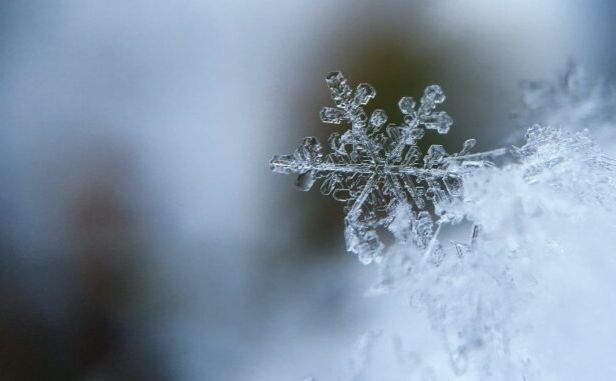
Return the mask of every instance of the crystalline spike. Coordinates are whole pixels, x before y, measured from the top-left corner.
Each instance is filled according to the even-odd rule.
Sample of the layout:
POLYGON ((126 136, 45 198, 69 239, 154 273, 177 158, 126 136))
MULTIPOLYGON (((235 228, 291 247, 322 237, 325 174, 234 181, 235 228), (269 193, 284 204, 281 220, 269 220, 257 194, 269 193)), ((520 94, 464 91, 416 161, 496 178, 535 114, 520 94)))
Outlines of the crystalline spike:
POLYGON ((412 228, 413 230, 415 243, 421 248, 425 248, 432 237, 433 225, 433 220, 428 211, 422 211, 417 215, 417 219, 413 221, 412 228))
POLYGON ((293 155, 274 155, 270 162, 270 170, 277 173, 287 174, 298 173, 298 170, 295 165, 295 161, 293 155))
POLYGON ((330 149, 335 151, 339 149, 340 143, 340 134, 336 132, 333 133, 329 135, 328 141, 330 148, 330 149))
POLYGON ((320 143, 316 137, 308 137, 303 139, 302 145, 295 151, 308 161, 320 161, 322 154, 322 148, 320 143))
POLYGON ((386 128, 386 132, 388 136, 391 141, 398 141, 402 139, 404 135, 404 127, 399 126, 391 124, 389 124, 386 128))
POLYGON ((414 128, 407 131, 407 142, 411 143, 412 144, 417 141, 423 138, 425 132, 423 129, 419 128, 414 128))
POLYGON ((333 71, 329 73, 328 73, 326 77, 326 82, 329 87, 336 87, 343 83, 346 87, 346 80, 342 73, 338 71, 333 71))
POLYGON ((541 125, 535 124, 528 129, 525 134, 525 139, 527 140, 531 140, 535 139, 540 138, 543 133, 543 128, 541 125))
POLYGON ((356 128, 361 128, 365 127, 367 120, 367 116, 363 109, 357 109, 352 113, 351 120, 352 127, 356 128))
POLYGON ((362 264, 369 264, 374 261, 377 262, 380 260, 384 246, 378 237, 377 233, 373 230, 361 231, 352 242, 354 246, 355 250, 350 250, 358 253, 358 258, 362 264))
POLYGON ((325 179, 321 185, 320 190, 323 195, 329 195, 336 191, 342 184, 341 179, 338 175, 334 174, 330 174, 330 175, 325 177, 325 179))
POLYGON ((379 109, 375 109, 370 119, 370 123, 376 127, 380 127, 385 124, 387 120, 387 116, 384 110, 379 109))
POLYGON ((443 179, 443 183, 449 193, 450 194, 454 196, 459 196, 461 195, 462 185, 462 179, 456 175, 453 175, 453 174, 448 176, 443 179))
POLYGON ((421 153, 417 147, 413 146, 409 148, 402 154, 400 164, 406 166, 414 166, 417 161, 421 156, 421 153))
POLYGON ((323 123, 340 124, 345 115, 344 111, 337 108, 328 107, 324 107, 320 113, 320 118, 323 123))
POLYGON ((376 93, 375 89, 371 85, 364 83, 362 83, 356 87, 354 98, 354 105, 366 105, 369 101, 375 97, 376 93))
POLYGON ((275 156, 270 163, 270 168, 275 172, 287 174, 292 173, 298 174, 297 185, 303 190, 309 190, 316 181, 321 181, 321 192, 346 203, 345 233, 347 249, 357 255, 364 264, 380 259, 384 246, 379 236, 380 231, 390 228, 396 237, 410 237, 417 247, 426 248, 429 242, 432 249, 439 247, 433 242, 437 231, 437 218, 445 219, 442 204, 460 195, 463 175, 476 168, 492 164, 486 158, 497 155, 492 151, 490 155, 474 154, 465 156, 475 143, 472 139, 465 142, 461 152, 450 156, 441 145, 432 145, 424 156, 417 145, 428 129, 443 134, 448 132, 452 124, 451 118, 443 111, 435 111, 436 107, 446 99, 440 86, 430 86, 424 91, 418 111, 412 97, 403 97, 398 105, 403 115, 403 124, 387 124, 387 116, 383 110, 377 109, 372 113, 369 120, 363 106, 377 94, 369 84, 360 84, 354 91, 340 72, 333 72, 328 75, 326 80, 336 107, 326 107, 321 110, 321 118, 324 123, 346 124, 349 128, 341 135, 334 131, 329 138, 330 151, 324 159, 321 146, 316 138, 306 138, 292 155, 275 156), (395 211, 407 206, 412 223, 404 224, 396 223, 395 211))
POLYGON ((331 72, 326 78, 326 82, 332 94, 332 98, 335 100, 340 100, 349 96, 352 92, 345 78, 341 72, 331 72))
POLYGON ((414 115, 415 113, 415 102, 413 98, 408 96, 405 96, 400 99, 398 103, 399 108, 402 113, 406 115, 414 115))
POLYGON ((431 167, 436 166, 442 163, 447 154, 443 146, 441 145, 431 145, 428 150, 426 156, 424 156, 424 162, 427 167, 431 167))
POLYGON ((436 108, 440 104, 444 102, 446 98, 444 93, 441 87, 437 85, 431 85, 426 88, 423 95, 421 99, 421 106, 420 106, 422 114, 430 111, 436 108))
POLYGON ((444 111, 434 112, 427 116, 423 119, 425 127, 428 129, 437 130, 437 133, 444 134, 448 133, 453 122, 452 118, 444 111))
POLYGON ((459 153, 460 156, 465 155, 473 149, 476 144, 476 140, 474 139, 467 139, 463 144, 462 150, 459 153))

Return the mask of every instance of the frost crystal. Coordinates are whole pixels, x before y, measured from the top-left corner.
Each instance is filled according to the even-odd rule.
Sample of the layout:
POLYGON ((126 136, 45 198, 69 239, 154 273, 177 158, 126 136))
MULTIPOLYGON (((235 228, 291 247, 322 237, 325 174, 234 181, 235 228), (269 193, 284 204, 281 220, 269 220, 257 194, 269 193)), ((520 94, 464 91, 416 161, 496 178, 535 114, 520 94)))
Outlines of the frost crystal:
POLYGON ((442 145, 431 145, 424 154, 417 145, 428 129, 446 135, 453 122, 448 113, 436 109, 445 101, 445 94, 438 85, 427 86, 418 105, 412 97, 402 97, 397 105, 404 116, 401 123, 387 123, 387 116, 382 109, 375 109, 369 117, 364 107, 377 93, 371 85, 362 83, 353 90, 341 73, 333 72, 325 78, 336 107, 324 107, 319 115, 324 123, 347 124, 350 128, 342 134, 332 133, 329 139, 330 152, 325 154, 319 141, 314 137, 305 138, 292 155, 277 155, 270 162, 271 170, 285 174, 298 174, 296 185, 303 191, 309 190, 316 181, 321 181, 320 192, 346 204, 345 231, 347 249, 356 254, 364 264, 381 258, 384 247, 379 231, 391 227, 395 220, 394 233, 398 242, 410 240, 418 247, 429 251, 437 248, 436 236, 441 224, 449 218, 442 205, 461 194, 463 176, 473 169, 492 165, 489 158, 504 153, 502 149, 481 153, 469 153, 476 143, 473 138, 465 141, 460 152, 448 154, 442 145))
POLYGON ((406 245, 394 245, 387 253, 379 267, 379 279, 370 291, 375 294, 399 292, 409 296, 413 306, 426 314, 434 330, 439 332, 447 349, 451 371, 470 380, 532 380, 553 379, 537 375, 543 365, 529 349, 530 343, 537 345, 532 335, 536 315, 527 314, 528 310, 542 311, 557 292, 554 279, 546 279, 547 273, 561 274, 560 267, 571 262, 584 263, 590 255, 601 263, 605 256, 610 257, 614 245, 609 245, 596 253, 588 249, 591 241, 600 237, 602 232, 615 229, 613 212, 616 208, 616 163, 602 152, 586 131, 570 132, 553 127, 536 125, 527 130, 524 145, 513 148, 514 160, 501 168, 495 167, 485 168, 464 176, 464 193, 450 208, 475 225, 470 243, 444 246, 440 254, 429 256, 438 265, 432 266, 418 258, 406 245))
POLYGON ((529 129, 525 135, 527 141, 525 145, 520 148, 514 147, 514 152, 520 160, 520 167, 524 180, 531 184, 538 182, 546 183, 562 192, 567 191, 581 202, 597 201, 605 207, 613 203, 613 196, 616 192, 616 186, 613 174, 616 168, 616 162, 601 151, 594 141, 590 138, 588 130, 584 130, 574 133, 547 126, 535 125, 529 129))

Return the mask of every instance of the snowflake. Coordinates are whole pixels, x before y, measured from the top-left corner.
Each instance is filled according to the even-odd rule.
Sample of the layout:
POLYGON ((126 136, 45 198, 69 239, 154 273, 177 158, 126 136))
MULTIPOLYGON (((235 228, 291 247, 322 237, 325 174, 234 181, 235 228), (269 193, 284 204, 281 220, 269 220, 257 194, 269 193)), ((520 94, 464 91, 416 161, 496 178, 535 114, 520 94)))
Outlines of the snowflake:
POLYGON ((330 153, 325 155, 319 141, 314 137, 305 138, 292 155, 275 155, 269 165, 274 172, 299 175, 296 184, 301 190, 308 191, 316 181, 321 181, 320 192, 346 204, 345 231, 347 250, 356 254, 363 263, 381 259, 384 247, 381 236, 383 230, 390 229, 398 242, 410 241, 427 252, 433 250, 437 244, 436 238, 441 225, 449 219, 443 205, 461 194, 463 176, 475 168, 491 166, 490 158, 505 153, 504 148, 482 153, 469 153, 476 143, 474 139, 465 140, 460 152, 448 154, 442 145, 431 145, 424 154, 417 145, 428 129, 446 135, 454 120, 445 112, 436 109, 446 99, 442 89, 436 85, 427 86, 418 106, 412 97, 402 97, 397 105, 404 116, 401 124, 387 123, 387 116, 382 109, 373 110, 369 118, 363 107, 377 94, 370 84, 360 83, 354 91, 340 72, 332 72, 325 78, 336 107, 324 107, 320 113, 321 121, 332 124, 347 124, 351 127, 341 135, 334 132, 329 139, 330 153))

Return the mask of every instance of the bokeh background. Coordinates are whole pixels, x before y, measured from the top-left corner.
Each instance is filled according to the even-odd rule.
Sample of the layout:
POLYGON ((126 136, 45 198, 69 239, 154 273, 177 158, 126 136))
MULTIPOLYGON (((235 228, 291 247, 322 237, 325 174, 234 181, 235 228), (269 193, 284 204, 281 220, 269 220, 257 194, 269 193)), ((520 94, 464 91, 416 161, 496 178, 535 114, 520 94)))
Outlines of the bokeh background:
POLYGON ((375 271, 344 252, 342 206, 313 192, 306 194, 292 190, 293 179, 268 172, 268 159, 275 153, 290 153, 305 135, 326 139, 332 128, 319 122, 318 110, 329 102, 323 79, 328 71, 342 70, 351 81, 372 83, 379 93, 374 103, 396 118, 396 100, 403 95, 419 96, 426 85, 439 83, 449 96, 445 107, 457 122, 443 142, 453 150, 466 138, 477 137, 480 149, 497 146, 512 138, 520 128, 512 114, 519 105, 519 80, 555 77, 572 58, 591 73, 613 80, 616 73, 615 27, 616 5, 609 0, 574 0, 278 1, 29 0, 0 2, 0 380, 294 380, 310 374, 335 374, 346 364, 357 336, 377 326, 411 324, 419 342, 427 325, 404 315, 405 302, 363 296, 375 271))

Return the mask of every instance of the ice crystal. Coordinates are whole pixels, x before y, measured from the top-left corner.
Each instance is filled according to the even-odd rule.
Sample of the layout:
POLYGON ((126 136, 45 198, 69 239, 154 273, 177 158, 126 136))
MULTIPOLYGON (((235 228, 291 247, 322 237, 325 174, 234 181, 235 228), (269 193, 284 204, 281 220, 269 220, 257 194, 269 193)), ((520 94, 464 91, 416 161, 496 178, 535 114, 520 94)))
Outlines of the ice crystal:
POLYGON ((526 132, 526 144, 520 148, 514 147, 514 152, 519 158, 521 171, 525 180, 530 183, 539 182, 546 183, 562 192, 566 191, 576 198, 575 203, 587 203, 594 200, 605 206, 613 204, 613 196, 616 192, 616 180, 613 175, 616 168, 616 161, 604 154, 592 139, 587 129, 576 132, 569 132, 555 127, 535 125, 526 132))
POLYGON ((452 118, 444 111, 436 110, 446 99, 443 90, 437 85, 428 86, 418 103, 411 97, 402 97, 397 105, 403 115, 402 123, 387 123, 388 117, 382 109, 376 109, 369 116, 363 106, 375 97, 376 91, 369 84, 361 83, 353 90, 341 72, 332 72, 325 78, 336 107, 324 107, 319 114, 323 123, 347 124, 350 128, 341 135, 335 131, 329 138, 330 153, 326 154, 316 137, 307 137, 292 155, 277 155, 270 162, 271 169, 278 173, 298 175, 296 184, 301 190, 308 191, 316 181, 321 181, 320 192, 346 204, 345 233, 347 249, 356 254, 364 264, 382 258, 384 246, 379 232, 389 227, 395 221, 402 221, 393 229, 398 243, 410 240, 418 247, 429 251, 435 249, 435 239, 440 225, 449 218, 442 205, 461 194, 463 176, 471 170, 491 165, 490 158, 505 151, 499 150, 482 153, 469 153, 476 142, 472 139, 466 140, 459 152, 450 154, 440 145, 431 145, 424 154, 418 145, 428 129, 445 135, 452 127, 452 118))
MULTIPOLYGON (((398 292, 409 296, 414 307, 424 311, 436 332, 442 337, 447 350, 451 369, 456 376, 465 375, 465 379, 524 380, 541 380, 541 364, 535 361, 529 345, 540 346, 529 335, 535 323, 527 311, 532 307, 542 311, 548 301, 558 292, 546 279, 546 275, 564 265, 586 261, 590 255, 584 235, 595 230, 604 232, 615 228, 612 214, 616 206, 616 163, 602 152, 586 131, 570 132, 553 127, 536 125, 527 130, 525 144, 513 148, 514 160, 505 166, 484 168, 465 175, 463 193, 450 208, 450 212, 473 222, 475 227, 468 241, 443 247, 438 258, 432 257, 437 265, 431 265, 403 244, 392 246, 379 267, 379 278, 370 293, 385 293, 398 292), (580 233, 584 238, 581 247, 578 237, 580 233)), ((607 246, 601 255, 611 252, 611 246, 607 246)))

